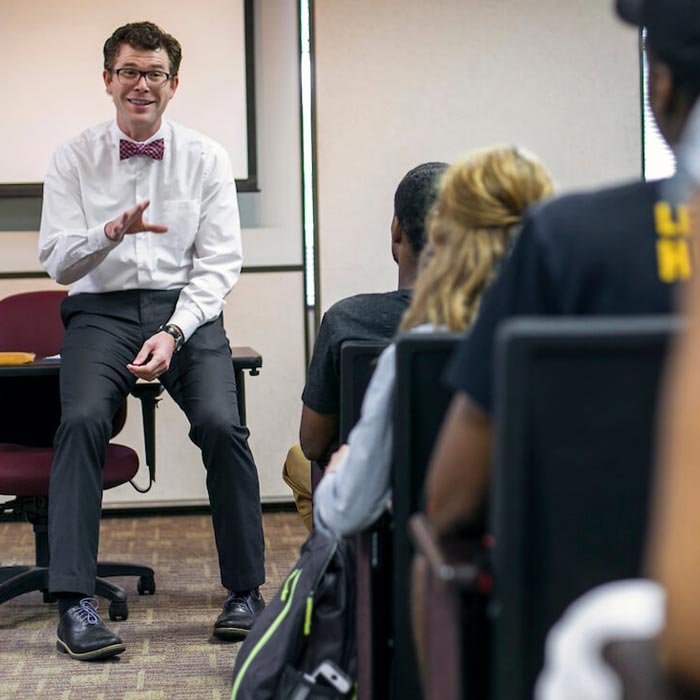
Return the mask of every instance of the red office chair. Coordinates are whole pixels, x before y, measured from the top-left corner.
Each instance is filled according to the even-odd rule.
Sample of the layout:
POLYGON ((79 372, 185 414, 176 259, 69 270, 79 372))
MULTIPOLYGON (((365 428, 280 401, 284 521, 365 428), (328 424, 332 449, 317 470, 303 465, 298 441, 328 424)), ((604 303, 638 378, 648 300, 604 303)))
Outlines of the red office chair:
MULTIPOLYGON (((45 602, 53 602, 48 590, 49 549, 47 527, 49 474, 53 458, 53 438, 60 421, 59 380, 54 368, 48 366, 45 375, 40 371, 22 377, 18 368, 0 368, 0 494, 15 497, 11 500, 0 504, 0 521, 17 520, 32 522, 35 534, 36 566, 0 566, 0 603, 27 592, 42 590, 45 602)), ((20 293, 0 300, 0 351, 36 352, 37 360, 60 353, 64 330, 60 318, 60 305, 66 295, 63 291, 20 293)), ((128 618, 125 590, 104 578, 114 576, 140 576, 137 587, 139 594, 155 593, 154 571, 148 566, 99 561, 97 568, 96 593, 110 601, 109 614, 112 620, 128 618)), ((134 450, 126 446, 110 443, 107 450, 103 478, 104 490, 132 481, 139 468, 139 458, 134 450)), ((139 385, 136 395, 142 400, 147 459, 152 484, 155 477, 154 412, 158 394, 163 390, 159 385, 139 385)), ((126 418, 126 401, 113 418, 113 437, 122 429, 126 418)))

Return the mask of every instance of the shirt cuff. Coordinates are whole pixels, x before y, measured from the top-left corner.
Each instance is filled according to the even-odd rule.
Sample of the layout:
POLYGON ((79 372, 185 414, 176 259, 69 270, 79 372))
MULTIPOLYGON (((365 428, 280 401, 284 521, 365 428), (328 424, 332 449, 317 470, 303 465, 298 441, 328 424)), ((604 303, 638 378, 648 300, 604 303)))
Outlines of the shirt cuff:
POLYGON ((88 253, 94 253, 113 248, 119 245, 122 241, 113 241, 107 237, 104 232, 104 228, 107 222, 104 224, 87 230, 88 253))
POLYGON ((194 313, 186 309, 177 309, 168 322, 170 324, 176 325, 182 330, 184 337, 184 342, 186 342, 200 325, 200 322, 194 313))

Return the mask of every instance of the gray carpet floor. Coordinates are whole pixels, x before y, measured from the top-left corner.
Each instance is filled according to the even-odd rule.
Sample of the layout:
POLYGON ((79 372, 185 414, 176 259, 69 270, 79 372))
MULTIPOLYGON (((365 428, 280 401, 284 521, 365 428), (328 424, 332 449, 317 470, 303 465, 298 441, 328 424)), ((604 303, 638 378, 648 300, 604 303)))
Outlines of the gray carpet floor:
MULTIPOLYGON (((157 590, 155 596, 138 596, 135 579, 113 579, 128 590, 129 620, 108 625, 122 637, 128 648, 119 658, 91 663, 75 661, 55 651, 56 606, 44 604, 40 593, 26 594, 0 605, 0 699, 33 698, 68 700, 173 700, 181 698, 218 700, 230 697, 233 665, 240 643, 222 643, 211 637, 211 629, 226 596, 220 584, 212 529, 209 516, 169 516, 103 520, 101 530, 100 559, 141 563, 155 568, 157 590)), ((265 515, 266 567, 267 581, 261 592, 270 600, 297 558, 299 547, 308 534, 296 513, 275 513, 265 515)), ((0 566, 33 562, 33 533, 30 525, 22 523, 0 523, 0 566)), ((107 602, 100 599, 101 611, 108 622, 107 602)))

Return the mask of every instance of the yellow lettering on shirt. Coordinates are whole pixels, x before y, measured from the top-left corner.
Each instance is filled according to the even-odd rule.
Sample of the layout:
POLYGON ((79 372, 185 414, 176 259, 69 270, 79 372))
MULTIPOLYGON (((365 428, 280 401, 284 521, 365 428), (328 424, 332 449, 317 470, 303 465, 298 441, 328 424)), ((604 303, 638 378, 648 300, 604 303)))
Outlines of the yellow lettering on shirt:
POLYGON ((683 205, 679 205, 673 208, 668 202, 656 202, 654 213, 657 233, 661 236, 667 237, 676 236, 689 236, 691 231, 689 206, 683 205))
POLYGON ((658 236, 657 243, 657 263, 659 279, 665 283, 672 283, 689 279, 693 269, 693 254, 691 234, 690 213, 689 207, 685 205, 674 206, 667 202, 660 201, 655 204, 654 213, 656 231, 658 236))
POLYGON ((682 239, 678 240, 664 239, 657 240, 657 256, 659 277, 663 282, 670 283, 682 280, 686 280, 690 278, 692 271, 689 241, 682 239))

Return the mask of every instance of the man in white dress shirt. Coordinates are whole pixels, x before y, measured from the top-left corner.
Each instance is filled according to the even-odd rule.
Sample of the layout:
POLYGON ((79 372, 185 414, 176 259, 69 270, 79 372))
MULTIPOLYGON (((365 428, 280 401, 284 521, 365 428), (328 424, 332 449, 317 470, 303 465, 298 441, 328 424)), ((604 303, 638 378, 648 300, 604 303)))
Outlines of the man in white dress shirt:
POLYGON ((40 260, 53 279, 73 287, 61 310, 66 331, 62 354, 61 379, 62 421, 56 436, 49 500, 50 589, 59 599, 58 650, 85 661, 121 653, 126 646, 104 624, 95 610, 94 596, 104 455, 111 432, 111 417, 138 378, 159 380, 188 417, 191 439, 202 449, 223 586, 230 591, 213 632, 224 640, 244 637, 264 604, 257 587, 264 582, 264 552, 258 476, 247 442, 248 432, 240 423, 230 348, 220 319, 225 297, 240 277, 242 255, 235 183, 228 155, 221 146, 202 135, 162 118, 178 88, 181 48, 176 39, 148 21, 119 27, 105 43, 103 79, 116 108, 116 120, 87 130, 59 147, 52 157, 45 183, 39 247, 40 260))

